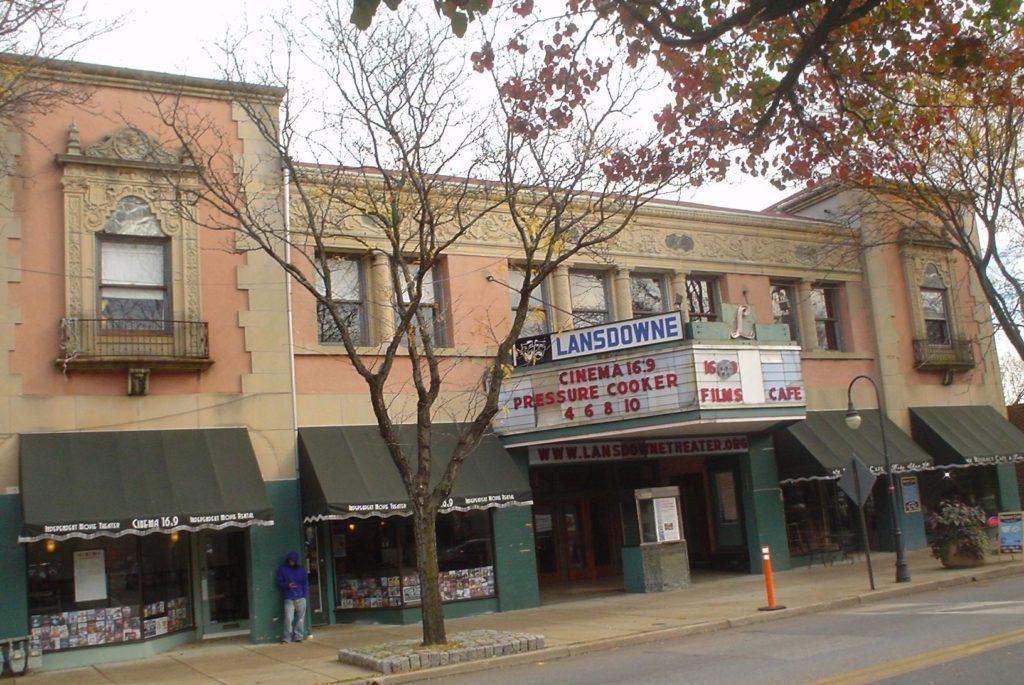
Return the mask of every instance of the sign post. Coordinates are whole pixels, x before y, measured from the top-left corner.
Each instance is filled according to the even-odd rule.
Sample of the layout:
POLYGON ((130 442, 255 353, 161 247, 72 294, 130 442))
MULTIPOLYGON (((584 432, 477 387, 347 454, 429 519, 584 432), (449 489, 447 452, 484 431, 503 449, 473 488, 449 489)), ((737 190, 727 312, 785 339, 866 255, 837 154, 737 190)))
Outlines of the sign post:
POLYGON ((863 507, 871 493, 872 488, 876 478, 862 460, 854 456, 843 470, 843 473, 839 480, 838 485, 857 507, 861 538, 867 564, 870 587, 872 591, 876 589, 873 575, 866 524, 863 507))

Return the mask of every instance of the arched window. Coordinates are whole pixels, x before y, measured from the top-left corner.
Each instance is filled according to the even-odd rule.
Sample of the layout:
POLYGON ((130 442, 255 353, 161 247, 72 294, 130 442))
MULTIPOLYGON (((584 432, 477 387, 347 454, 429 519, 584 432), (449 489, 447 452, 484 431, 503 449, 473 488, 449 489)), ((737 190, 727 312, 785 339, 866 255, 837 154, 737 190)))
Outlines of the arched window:
POLYGON ((937 267, 933 264, 928 264, 924 271, 920 293, 921 306, 926 332, 926 337, 929 345, 946 346, 951 344, 948 314, 948 302, 946 285, 937 267))
POLYGON ((162 231, 159 222, 143 199, 128 195, 120 201, 99 235, 99 312, 106 328, 132 330, 161 330, 165 328, 170 317, 167 252, 169 241, 162 231))

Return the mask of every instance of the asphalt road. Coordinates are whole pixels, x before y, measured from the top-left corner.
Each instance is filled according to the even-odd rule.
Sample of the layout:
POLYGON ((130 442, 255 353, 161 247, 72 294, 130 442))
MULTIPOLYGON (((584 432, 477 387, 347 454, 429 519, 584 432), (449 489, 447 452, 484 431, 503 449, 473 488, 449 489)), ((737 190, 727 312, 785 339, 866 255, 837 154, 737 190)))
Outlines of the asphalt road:
POLYGON ((853 685, 861 683, 912 685, 966 683, 976 685, 1024 683, 1024 581, 1016 577, 923 594, 912 594, 902 599, 692 637, 506 669, 433 680, 446 685, 537 685, 572 684, 687 685, 778 684, 853 685))

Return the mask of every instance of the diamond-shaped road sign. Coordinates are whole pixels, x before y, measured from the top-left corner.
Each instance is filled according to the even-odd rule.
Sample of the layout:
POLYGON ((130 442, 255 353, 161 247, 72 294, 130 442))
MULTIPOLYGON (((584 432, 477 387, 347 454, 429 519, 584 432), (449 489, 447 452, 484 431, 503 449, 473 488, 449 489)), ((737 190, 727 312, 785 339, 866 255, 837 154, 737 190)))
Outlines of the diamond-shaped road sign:
POLYGON ((876 478, 862 460, 855 455, 844 469, 838 482, 839 486, 858 507, 862 507, 870 495, 876 478))

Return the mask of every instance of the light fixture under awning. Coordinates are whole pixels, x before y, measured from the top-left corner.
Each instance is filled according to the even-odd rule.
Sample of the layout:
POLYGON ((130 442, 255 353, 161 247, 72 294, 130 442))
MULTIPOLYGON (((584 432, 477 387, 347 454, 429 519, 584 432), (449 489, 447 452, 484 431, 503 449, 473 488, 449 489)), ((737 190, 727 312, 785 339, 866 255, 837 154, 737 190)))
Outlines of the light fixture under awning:
MULTIPOLYGON (((411 515, 412 511, 408 495, 377 426, 332 426, 299 428, 300 472, 305 522, 330 519, 400 515, 411 515)), ((441 511, 479 509, 532 504, 526 458, 511 456, 493 434, 486 434, 476 449, 462 465, 449 499, 441 511)), ((456 426, 449 424, 435 424, 432 428, 432 483, 437 483, 457 442, 456 426)), ((416 426, 404 425, 396 428, 406 454, 410 454, 415 445, 416 426)))
POLYGON ((214 529, 273 524, 271 504, 245 427, 208 429, 21 434, 20 439, 20 485, 24 525, 18 542, 30 542, 47 539, 89 538, 187 530, 214 529))

